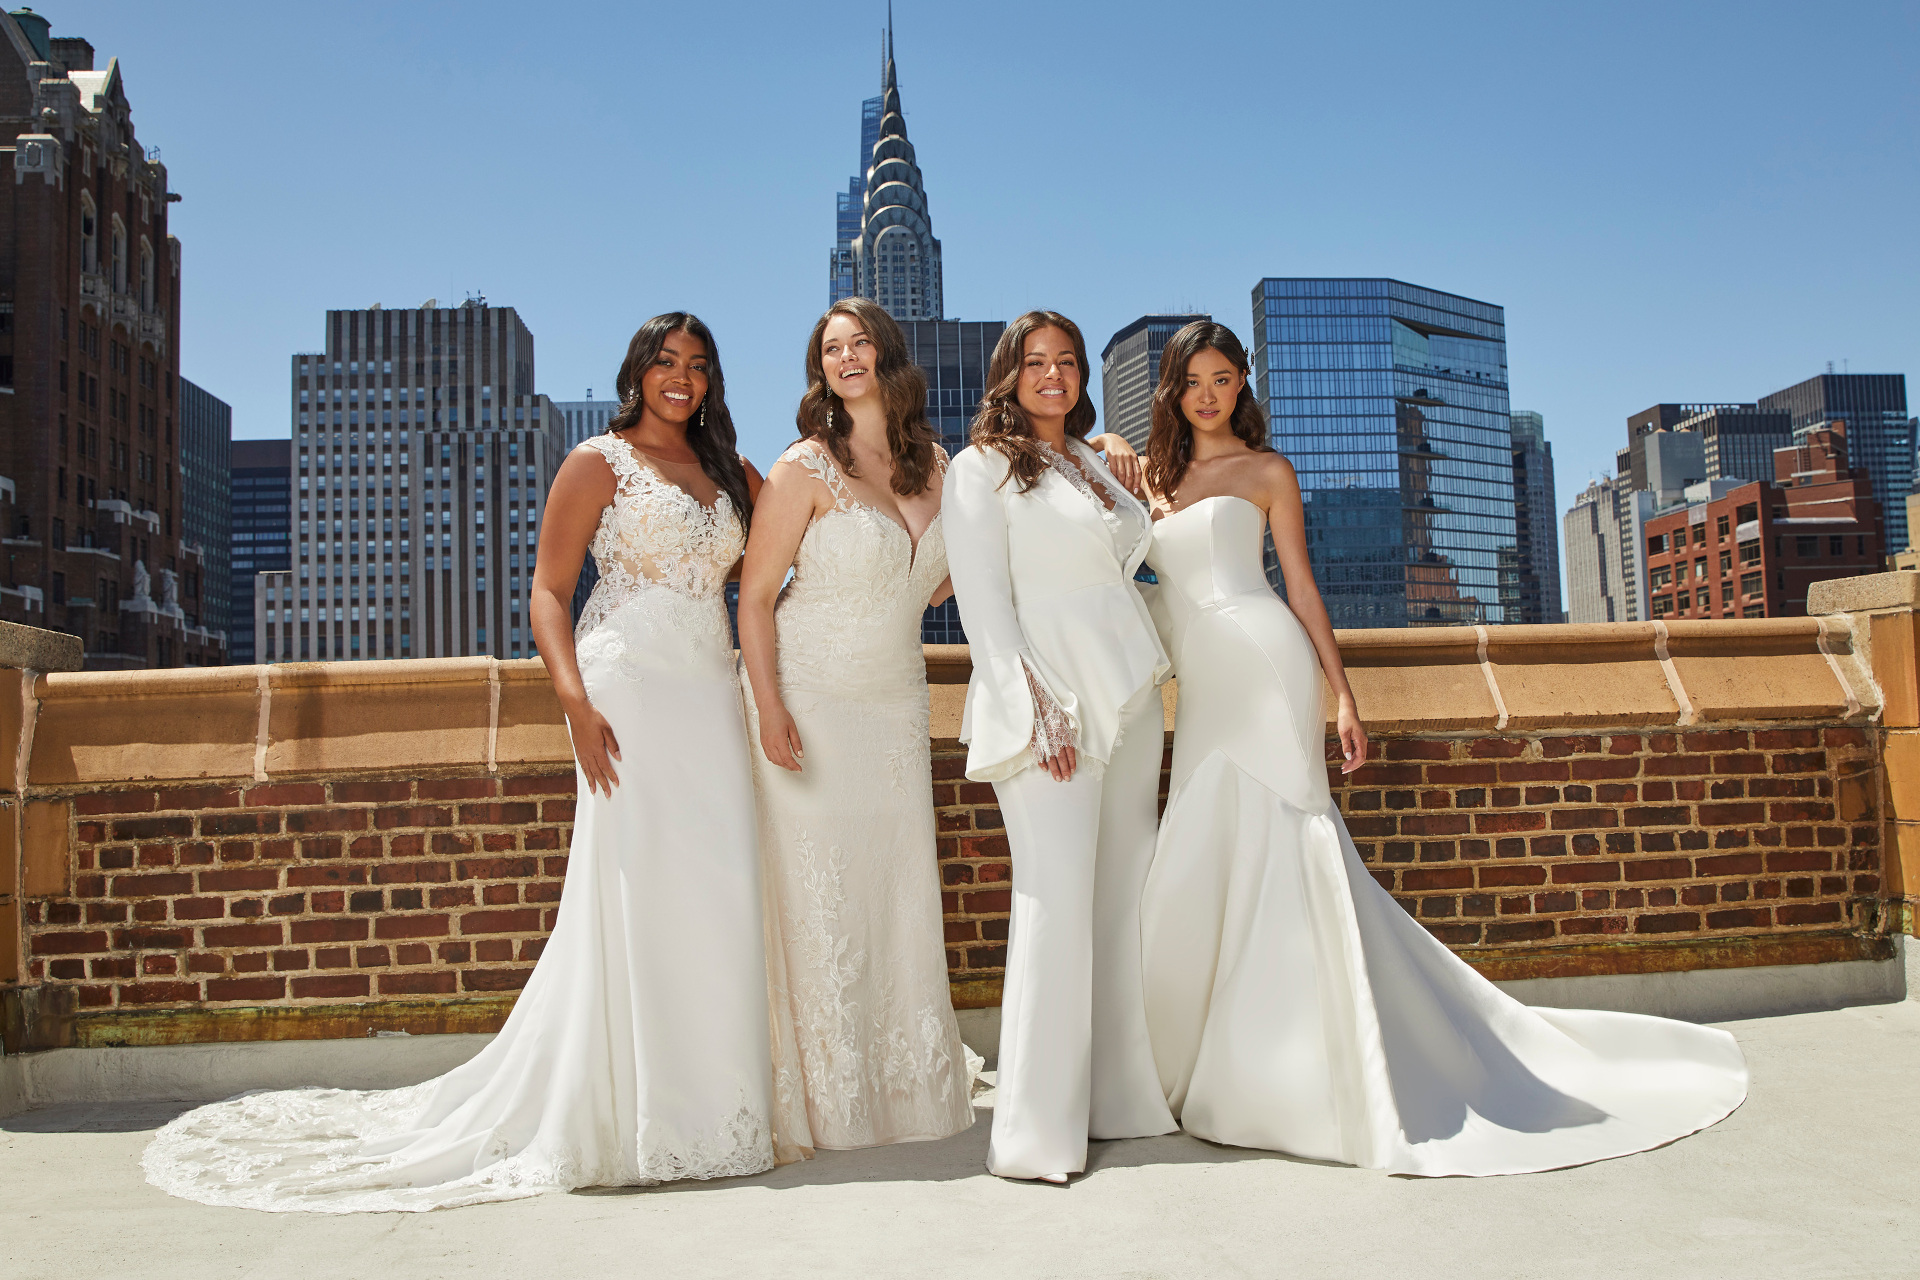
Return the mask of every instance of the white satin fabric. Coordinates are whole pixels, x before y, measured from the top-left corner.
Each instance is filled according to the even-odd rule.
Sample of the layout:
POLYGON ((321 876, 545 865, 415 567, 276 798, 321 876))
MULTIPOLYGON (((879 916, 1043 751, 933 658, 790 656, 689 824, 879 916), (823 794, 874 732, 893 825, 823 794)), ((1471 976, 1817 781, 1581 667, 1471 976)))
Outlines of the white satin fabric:
POLYGON ((1087 445, 1071 439, 1068 446, 1113 498, 1122 515, 1114 521, 1101 502, 1050 467, 1023 493, 1000 452, 971 446, 952 459, 942 494, 949 564, 974 664, 959 737, 968 747, 966 777, 977 782, 1009 778, 1027 766, 1034 708, 1027 678, 1028 669, 1071 720, 1080 756, 1106 762, 1120 733, 1120 710, 1140 689, 1164 681, 1169 665, 1144 604, 1131 579, 1147 549, 1145 508, 1118 484, 1087 445))
POLYGON ((1132 576, 1146 549, 1146 514, 1083 445, 1071 446, 1115 504, 1109 512, 1088 484, 1052 467, 1023 495, 999 452, 972 447, 954 459, 943 496, 951 569, 975 664, 961 737, 969 742, 968 777, 992 781, 1005 820, 1013 862, 1013 897, 989 1171, 1005 1177, 1030 1178, 1084 1170, 1088 1138, 1144 1137, 1174 1128, 1154 1067, 1140 988, 1138 903, 1154 840, 1164 717, 1156 688, 1167 664, 1132 576), (1080 759, 1074 778, 1060 783, 1030 760, 1037 698, 1056 703, 1070 719, 1080 759))
POLYGON ((615 436, 588 441, 613 467, 618 487, 591 548, 602 575, 580 623, 576 648, 589 696, 613 727, 622 751, 613 796, 590 792, 582 775, 563 897, 551 937, 502 1031, 477 1057, 442 1077, 408 1089, 368 1092, 315 1089, 255 1093, 188 1112, 159 1131, 143 1158, 148 1181, 172 1194, 210 1204, 278 1211, 420 1211, 595 1185, 628 1185, 753 1173, 771 1167, 769 1056, 759 870, 747 749, 721 590, 745 536, 724 495, 710 511, 646 466, 615 436))
POLYGON ((1406 914, 1366 871, 1330 798, 1324 769, 1320 669, 1307 635, 1262 574, 1263 513, 1236 496, 1198 502, 1156 524, 1149 559, 1160 581, 1151 606, 1181 680, 1171 790, 1141 908, 1145 1006, 1154 1055, 1169 1102, 1188 1132, 1215 1141, 1415 1175, 1494 1175, 1565 1167, 1650 1149, 1717 1123, 1745 1099, 1748 1072, 1733 1037, 1717 1029, 1639 1015, 1524 1007, 1484 979, 1406 914))
POLYGON ((828 488, 834 506, 809 524, 798 549, 794 575, 775 607, 779 695, 796 723, 804 751, 799 774, 772 765, 760 747, 757 707, 749 696, 749 724, 764 871, 775 1091, 774 1138, 780 1160, 798 1159, 814 1148, 843 1149, 946 1137, 973 1124, 969 1063, 952 1007, 945 948, 930 775, 929 702, 920 626, 925 603, 947 574, 942 516, 936 515, 915 545, 901 524, 855 498, 828 451, 816 440, 790 447, 780 463, 804 468, 828 488))

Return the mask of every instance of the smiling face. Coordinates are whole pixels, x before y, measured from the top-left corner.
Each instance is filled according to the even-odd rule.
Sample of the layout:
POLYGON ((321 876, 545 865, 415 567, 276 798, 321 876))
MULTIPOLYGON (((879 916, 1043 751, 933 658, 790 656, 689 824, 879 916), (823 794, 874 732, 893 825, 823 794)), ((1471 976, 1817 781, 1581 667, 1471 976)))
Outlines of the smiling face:
POLYGON ((1186 386, 1180 400, 1181 413, 1197 431, 1229 427, 1239 394, 1246 382, 1245 374, 1219 350, 1205 347, 1193 356, 1187 365, 1186 386))
POLYGON ((877 389, 878 347, 854 316, 838 312, 830 317, 823 331, 819 353, 821 370, 828 390, 844 400, 854 400, 877 389))
POLYGON ((658 355, 641 375, 640 392, 645 409, 657 418, 673 424, 684 425, 694 416, 707 393, 709 381, 709 354, 704 342, 690 334, 676 331, 667 336, 658 355))
POLYGON ((1079 402, 1082 386, 1082 373, 1072 337, 1057 327, 1049 326, 1034 331, 1025 339, 1020 377, 1016 396, 1019 406, 1031 419, 1060 421, 1079 402))

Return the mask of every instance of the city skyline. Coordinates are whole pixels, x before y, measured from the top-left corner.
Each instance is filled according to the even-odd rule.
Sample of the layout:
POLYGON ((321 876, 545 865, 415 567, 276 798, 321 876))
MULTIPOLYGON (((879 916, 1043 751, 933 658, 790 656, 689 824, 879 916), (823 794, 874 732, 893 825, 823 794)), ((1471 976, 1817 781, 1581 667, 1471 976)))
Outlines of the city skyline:
MULTIPOLYGON (((1658 396, 1792 385, 1825 369, 1906 373, 1920 344, 1920 320, 1904 299, 1917 249, 1896 227, 1917 183, 1896 161, 1915 116, 1916 91, 1892 52, 1914 34, 1915 15, 1890 5, 1862 8, 1841 31, 1780 8, 1660 12, 1662 38, 1697 71, 1671 78, 1637 55, 1638 11, 1598 14, 1502 13, 1465 25, 1407 5, 1381 21, 1236 9, 1232 48, 1199 52, 1145 40, 1129 6, 1088 27, 1073 68, 1006 40, 1005 11, 900 10, 895 25, 912 138, 930 156, 947 253, 944 315, 1005 319, 1032 305, 1058 306, 1099 336, 1146 312, 1209 311, 1252 343, 1244 291, 1264 276, 1389 276, 1502 303, 1509 315, 1513 402, 1545 413, 1556 446, 1560 509, 1612 460, 1620 417, 1658 396), (1256 119, 1252 134, 1236 126, 1218 197, 1159 175, 1194 130, 1256 119), (1206 105, 1142 116, 1127 106, 1142 78, 1170 73, 1219 86, 1206 105), (1043 176, 1017 140, 1034 115, 1037 80, 1068 158, 1060 177, 1043 176), (1859 71, 1813 96, 1768 93, 1769 78, 1830 55, 1859 71), (1841 205, 1785 200, 1774 179, 1792 169, 1850 191, 1841 205), (1402 71, 1437 58, 1462 73, 1462 86, 1435 98, 1402 71), (1417 106, 1432 137, 1463 137, 1443 164, 1397 123, 1417 106), (1366 96, 1337 91, 1361 70, 1381 73, 1366 96), (1412 188, 1382 183, 1381 172, 1418 174, 1412 188), (1689 191, 1685 201, 1647 201, 1658 189, 1689 191)), ((123 66, 143 135, 164 139, 186 260, 182 372, 234 405, 237 439, 285 434, 283 364, 318 311, 489 294, 543 334, 544 391, 570 398, 607 384, 635 324, 651 312, 691 304, 718 332, 746 453, 765 466, 791 436, 802 340, 819 307, 819 247, 833 220, 819 193, 844 168, 850 110, 871 88, 883 9, 833 25, 771 6, 742 6, 724 49, 695 38, 695 15, 650 18, 647 39, 682 40, 684 56, 650 71, 650 91, 561 131, 497 87, 574 72, 558 50, 634 47, 638 20, 609 6, 561 6, 551 21, 573 39, 511 50, 479 40, 505 7, 413 8, 343 5, 320 27, 274 11, 220 11, 218 22, 110 2, 44 9, 57 31, 84 34, 123 66), (422 71, 439 77, 439 106, 467 127, 430 147, 400 141, 355 149, 349 179, 331 179, 339 103, 422 71), (603 196, 545 213, 476 172, 483 146, 596 170, 603 196), (694 127, 728 138, 730 158, 659 201, 639 138, 694 127), (298 45, 293 75, 257 50, 298 45), (420 217, 375 215, 385 200, 420 217)), ((1068 4, 1041 13, 1066 24, 1083 10, 1068 4)))

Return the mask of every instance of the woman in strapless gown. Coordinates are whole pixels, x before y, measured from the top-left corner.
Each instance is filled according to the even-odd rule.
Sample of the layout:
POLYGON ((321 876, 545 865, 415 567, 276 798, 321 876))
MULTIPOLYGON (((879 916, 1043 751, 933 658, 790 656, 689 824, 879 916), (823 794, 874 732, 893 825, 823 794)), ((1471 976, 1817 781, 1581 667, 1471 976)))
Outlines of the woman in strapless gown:
POLYGON ((764 874, 777 1155, 785 1162, 821 1150, 944 1138, 973 1124, 969 1064, 952 1007, 944 941, 931 780, 928 689, 920 628, 924 608, 950 594, 940 501, 946 456, 925 417, 925 383, 897 324, 874 301, 847 298, 822 315, 807 343, 808 388, 797 413, 803 437, 774 465, 758 508, 743 576, 739 620, 764 874))
POLYGON ((718 360, 708 329, 692 315, 672 313, 649 320, 635 336, 615 382, 623 404, 608 433, 587 440, 565 460, 550 495, 532 588, 536 635, 565 711, 577 761, 579 798, 562 896, 547 944, 502 1030, 477 1056, 438 1079, 384 1092, 316 1088, 248 1094, 188 1112, 160 1130, 143 1157, 148 1181, 171 1194, 213 1205, 335 1213, 430 1210, 598 1185, 632 1185, 748 1174, 771 1168, 769 1059, 759 877, 749 768, 722 589, 743 548, 756 473, 735 454, 718 360), (572 634, 568 603, 589 547, 601 576, 572 634))
POLYGON ((1368 875, 1330 795, 1323 759, 1322 664, 1343 701, 1339 723, 1349 771, 1363 763, 1366 744, 1307 562, 1300 497, 1291 467, 1269 448, 1241 346, 1225 328, 1203 322, 1180 331, 1165 349, 1146 474, 1158 510, 1148 560, 1160 583, 1150 604, 1180 682, 1170 792, 1141 906, 1145 1000, 1154 1055, 1172 1109, 1188 1132, 1213 1141, 1416 1175, 1496 1175, 1569 1166, 1650 1149, 1716 1123, 1744 1100, 1748 1073, 1733 1037, 1717 1029, 1633 1014, 1528 1008, 1501 992, 1422 928, 1368 875), (1263 573, 1262 537, 1270 517, 1293 609, 1273 592, 1263 573))

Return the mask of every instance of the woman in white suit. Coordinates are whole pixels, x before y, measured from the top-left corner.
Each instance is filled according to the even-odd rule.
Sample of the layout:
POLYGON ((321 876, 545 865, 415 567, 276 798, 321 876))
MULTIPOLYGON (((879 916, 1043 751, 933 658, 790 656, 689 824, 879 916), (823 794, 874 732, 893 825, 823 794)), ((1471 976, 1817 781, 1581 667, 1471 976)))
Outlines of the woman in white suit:
POLYGON ((1176 1128, 1159 1085, 1143 1015, 1138 904, 1154 848, 1164 729, 1158 690, 1170 666, 1133 578, 1152 528, 1146 508, 1117 482, 1084 440, 1096 416, 1084 393, 1085 343, 1076 325, 1056 313, 1035 310, 1009 324, 995 348, 971 446, 953 459, 944 486, 943 505, 952 580, 974 661, 960 736, 968 746, 967 778, 993 783, 1013 853, 1013 900, 989 1169, 998 1176, 1062 1182, 1085 1167, 1087 1140, 1157 1135, 1176 1128))

